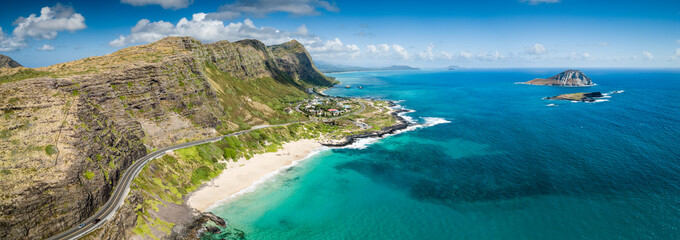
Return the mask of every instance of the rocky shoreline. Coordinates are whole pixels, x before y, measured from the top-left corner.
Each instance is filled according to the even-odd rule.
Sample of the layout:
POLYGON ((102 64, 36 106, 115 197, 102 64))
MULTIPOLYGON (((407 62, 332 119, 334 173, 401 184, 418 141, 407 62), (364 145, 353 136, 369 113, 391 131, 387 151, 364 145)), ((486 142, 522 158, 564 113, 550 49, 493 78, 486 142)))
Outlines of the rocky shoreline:
MULTIPOLYGON (((366 138, 379 138, 385 135, 395 133, 396 131, 405 129, 409 126, 414 125, 398 114, 405 112, 412 111, 407 109, 398 109, 390 114, 397 118, 398 124, 392 126, 386 127, 378 131, 374 131, 362 134, 351 135, 346 137, 339 142, 335 143, 321 143, 322 145, 330 147, 340 147, 349 145, 355 142, 359 139, 366 138)), ((390 106, 395 106, 394 102, 390 102, 390 106)))

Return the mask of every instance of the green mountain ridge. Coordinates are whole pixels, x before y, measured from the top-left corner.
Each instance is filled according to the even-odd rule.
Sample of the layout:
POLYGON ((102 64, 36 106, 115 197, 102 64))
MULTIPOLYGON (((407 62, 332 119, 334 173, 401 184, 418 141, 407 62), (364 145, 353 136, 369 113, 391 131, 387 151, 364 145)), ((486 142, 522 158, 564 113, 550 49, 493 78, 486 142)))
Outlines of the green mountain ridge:
MULTIPOLYGON (((126 48, 105 56, 93 57, 40 68, 0 68, 0 107, 2 118, 0 125, 0 236, 9 239, 27 239, 46 238, 75 225, 92 214, 107 200, 123 171, 137 159, 156 149, 186 141, 205 138, 264 124, 273 124, 306 119, 303 114, 286 113, 284 109, 309 96, 304 90, 311 87, 330 86, 335 82, 316 69, 309 54, 301 44, 295 40, 279 45, 267 46, 256 40, 226 41, 204 44, 190 37, 169 37, 150 44, 126 48)), ((99 233, 95 238, 129 238, 129 227, 136 225, 135 209, 124 207, 114 221, 99 233)), ((147 201, 131 192, 128 201, 147 201)))

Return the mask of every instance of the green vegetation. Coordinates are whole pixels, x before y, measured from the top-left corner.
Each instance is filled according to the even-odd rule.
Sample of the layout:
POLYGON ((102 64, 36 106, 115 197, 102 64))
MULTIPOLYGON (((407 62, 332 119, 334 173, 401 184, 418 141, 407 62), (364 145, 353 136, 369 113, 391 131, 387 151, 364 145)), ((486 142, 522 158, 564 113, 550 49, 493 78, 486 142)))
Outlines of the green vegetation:
POLYGON ((59 152, 58 148, 54 145, 47 145, 45 148, 45 153, 50 156, 59 152))
POLYGON ((40 77, 45 76, 49 74, 48 72, 37 71, 32 69, 27 68, 25 69, 19 70, 19 71, 13 74, 9 75, 0 76, 0 84, 11 82, 19 81, 21 80, 40 77))
POLYGON ((291 107, 296 103, 304 99, 309 97, 305 92, 301 90, 301 86, 291 80, 277 80, 269 77, 265 78, 251 79, 247 80, 236 78, 221 70, 211 63, 205 63, 204 71, 208 77, 208 79, 216 89, 218 99, 226 113, 224 117, 224 120, 238 124, 238 129, 230 129, 226 126, 217 127, 219 131, 224 133, 236 130, 244 130, 255 124, 262 124, 262 121, 256 121, 253 116, 266 121, 272 124, 276 124, 306 119, 302 114, 288 114, 283 111, 287 107, 291 107), (243 99, 247 95, 250 99, 243 99), (251 119, 243 119, 248 116, 251 119))
POLYGON ((85 178, 89 179, 87 180, 92 180, 94 177, 94 173, 89 170, 86 170, 83 174, 85 178))

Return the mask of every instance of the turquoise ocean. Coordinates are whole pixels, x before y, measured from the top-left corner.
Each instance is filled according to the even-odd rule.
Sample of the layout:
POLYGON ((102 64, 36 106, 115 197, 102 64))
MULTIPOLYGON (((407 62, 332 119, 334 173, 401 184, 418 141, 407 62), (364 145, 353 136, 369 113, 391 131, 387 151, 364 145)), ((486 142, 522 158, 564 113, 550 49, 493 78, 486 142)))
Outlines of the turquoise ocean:
POLYGON ((398 101, 401 106, 416 111, 404 115, 421 125, 382 139, 365 140, 346 148, 324 149, 259 185, 252 191, 229 200, 210 211, 227 220, 228 226, 221 234, 205 235, 205 239, 570 239, 680 239, 680 70, 662 70, 580 69, 595 82, 597 86, 568 88, 526 85, 514 83, 557 74, 565 69, 483 69, 485 70, 360 72, 331 74, 343 83, 325 92, 331 95, 354 97, 369 97, 398 101), (595 103, 545 100, 541 98, 565 93, 599 91, 609 95, 595 103))

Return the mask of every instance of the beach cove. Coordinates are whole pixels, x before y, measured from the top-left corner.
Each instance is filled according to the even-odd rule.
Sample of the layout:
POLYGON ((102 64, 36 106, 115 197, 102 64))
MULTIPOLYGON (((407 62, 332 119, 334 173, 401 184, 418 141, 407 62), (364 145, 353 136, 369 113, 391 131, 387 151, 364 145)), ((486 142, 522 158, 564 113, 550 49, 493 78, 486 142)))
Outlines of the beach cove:
POLYGON ((299 161, 303 160, 323 149, 323 146, 314 140, 307 139, 286 143, 277 151, 258 154, 254 155, 251 159, 242 158, 235 162, 228 162, 226 167, 221 174, 192 193, 187 200, 187 204, 193 208, 203 211, 209 211, 212 206, 222 202, 254 188, 258 184, 266 180, 277 173, 295 165, 299 161))

